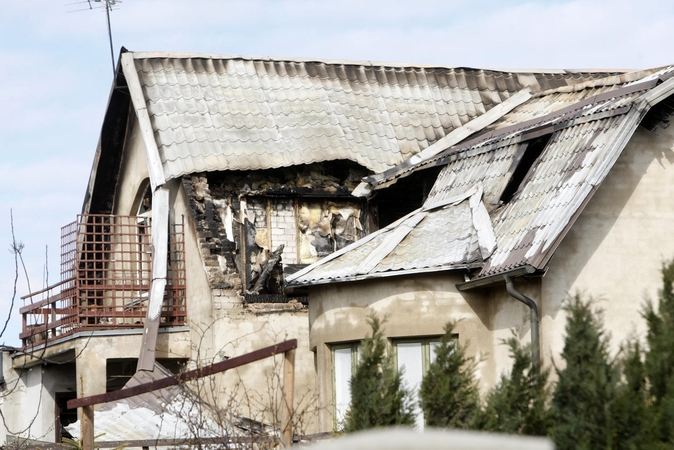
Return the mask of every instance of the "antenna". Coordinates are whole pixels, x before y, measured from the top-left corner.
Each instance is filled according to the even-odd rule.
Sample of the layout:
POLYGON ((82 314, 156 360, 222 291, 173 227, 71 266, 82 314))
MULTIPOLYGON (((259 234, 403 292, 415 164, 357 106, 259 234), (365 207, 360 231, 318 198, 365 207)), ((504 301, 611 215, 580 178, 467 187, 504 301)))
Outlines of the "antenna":
MULTIPOLYGON (((68 5, 74 5, 87 3, 89 7, 88 10, 105 8, 106 18, 108 33, 113 75, 113 79, 115 74, 115 64, 111 26, 110 13, 113 9, 119 9, 118 5, 122 3, 122 0, 84 0, 82 1, 77 1, 68 5)), ((76 11, 81 11, 85 9, 80 9, 76 11)))

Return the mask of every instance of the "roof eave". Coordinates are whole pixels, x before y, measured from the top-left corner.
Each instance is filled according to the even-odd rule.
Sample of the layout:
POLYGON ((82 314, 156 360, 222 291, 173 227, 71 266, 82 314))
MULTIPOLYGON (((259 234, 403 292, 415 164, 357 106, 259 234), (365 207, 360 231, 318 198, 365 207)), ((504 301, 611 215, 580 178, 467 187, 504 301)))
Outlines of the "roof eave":
POLYGON ((400 276, 431 273, 447 271, 468 270, 476 269, 481 267, 483 263, 470 263, 448 266, 441 266, 430 268, 421 268, 398 270, 394 271, 370 273, 361 275, 356 275, 340 278, 327 278, 318 280, 298 281, 292 281, 288 283, 288 287, 308 287, 331 284, 361 281, 400 276))
MULTIPOLYGON (((115 71, 115 75, 112 83, 95 153, 82 207, 82 213, 109 213, 109 197, 113 196, 120 165, 110 163, 106 156, 110 156, 114 160, 116 155, 108 155, 109 151, 106 139, 107 133, 123 132, 125 135, 128 124, 129 105, 124 97, 129 95, 122 91, 126 88, 126 82, 121 65, 121 54, 128 51, 122 46, 115 71), (97 169, 104 165, 108 175, 104 181, 97 169), (99 193, 103 189, 112 190, 112 193, 99 193), (107 200, 101 200, 101 196, 108 198, 107 200), (106 203, 106 207, 101 207, 102 203, 106 203), (116 180, 112 184, 111 180, 116 180)), ((125 139, 120 140, 118 136, 113 136, 109 140, 123 147, 125 139)), ((121 157, 121 147, 118 153, 121 157)), ((113 154, 115 149, 110 150, 113 154)))

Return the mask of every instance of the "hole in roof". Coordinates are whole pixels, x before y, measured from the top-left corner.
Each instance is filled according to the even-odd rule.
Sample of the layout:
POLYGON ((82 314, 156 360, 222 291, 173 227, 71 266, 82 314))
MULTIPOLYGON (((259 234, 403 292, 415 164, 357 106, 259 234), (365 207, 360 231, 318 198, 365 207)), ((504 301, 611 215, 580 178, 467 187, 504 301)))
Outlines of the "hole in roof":
POLYGON ((378 224, 380 228, 384 227, 422 206, 426 200, 440 172, 445 167, 442 166, 428 168, 415 172, 408 176, 400 179, 393 185, 385 189, 375 191, 376 195, 372 198, 371 205, 378 209, 378 224))
POLYGON ((525 143, 516 155, 510 170, 512 174, 499 199, 501 203, 507 203, 511 201, 514 196, 519 190, 525 180, 529 178, 529 174, 535 162, 541 154, 551 139, 552 134, 546 134, 525 143))
POLYGON ((659 128, 667 128, 670 124, 670 119, 673 114, 674 116, 674 96, 670 96, 665 99, 651 108, 640 124, 649 131, 655 131, 659 128))

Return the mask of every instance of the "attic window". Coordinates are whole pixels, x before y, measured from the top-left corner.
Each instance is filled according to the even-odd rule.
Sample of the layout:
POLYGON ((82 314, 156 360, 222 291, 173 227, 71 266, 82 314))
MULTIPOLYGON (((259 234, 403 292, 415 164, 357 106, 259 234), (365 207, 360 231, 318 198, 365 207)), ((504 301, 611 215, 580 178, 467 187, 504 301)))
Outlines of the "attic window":
POLYGON ((500 203, 508 203, 519 189, 527 178, 532 166, 541 154, 551 139, 552 134, 546 134, 525 143, 516 155, 509 171, 512 174, 500 197, 500 203))

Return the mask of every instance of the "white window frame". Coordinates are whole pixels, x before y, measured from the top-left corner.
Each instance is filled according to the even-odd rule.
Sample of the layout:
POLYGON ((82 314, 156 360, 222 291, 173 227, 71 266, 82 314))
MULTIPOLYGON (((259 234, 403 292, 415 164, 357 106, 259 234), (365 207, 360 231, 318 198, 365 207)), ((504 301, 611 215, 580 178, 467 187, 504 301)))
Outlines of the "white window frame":
MULTIPOLYGON (((337 395, 338 386, 335 351, 338 350, 351 349, 351 378, 355 374, 360 354, 360 341, 335 344, 330 345, 331 357, 332 379, 333 409, 333 430, 339 430, 343 424, 347 408, 340 413, 337 395)), ((347 405, 350 405, 351 396, 350 385, 348 388, 348 401, 347 405)), ((350 379, 346 382, 350 384, 350 379)))
MULTIPOLYGON (((390 339, 394 353, 395 367, 399 370, 398 346, 401 344, 421 344, 421 363, 422 381, 428 371, 430 365, 435 359, 432 349, 435 345, 439 345, 441 341, 441 336, 431 336, 429 337, 403 338, 394 338, 390 339)), ((412 395, 416 417, 415 428, 422 432, 424 428, 424 417, 423 412, 418 405, 419 397, 418 389, 420 389, 421 379, 418 386, 411 386, 407 383, 406 387, 413 390, 412 395)))

